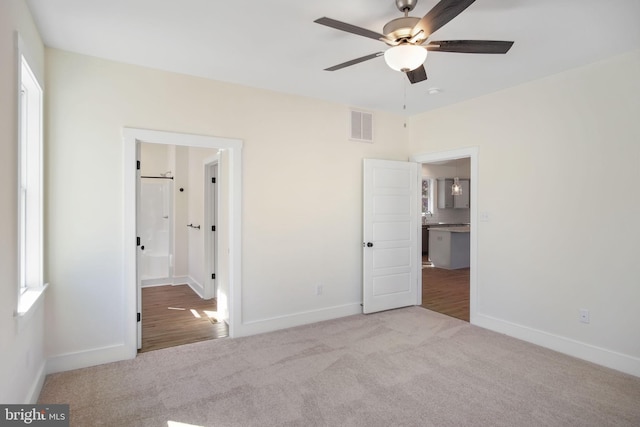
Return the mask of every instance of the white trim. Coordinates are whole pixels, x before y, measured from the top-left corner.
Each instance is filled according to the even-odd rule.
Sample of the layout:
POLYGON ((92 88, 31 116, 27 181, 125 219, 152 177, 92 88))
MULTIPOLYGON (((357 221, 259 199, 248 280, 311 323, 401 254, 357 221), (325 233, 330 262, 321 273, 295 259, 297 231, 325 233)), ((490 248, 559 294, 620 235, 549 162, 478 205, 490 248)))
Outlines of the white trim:
POLYGON ((40 298, 47 286, 44 282, 44 170, 43 134, 44 94, 43 86, 34 71, 25 49, 25 45, 19 32, 14 31, 15 70, 17 75, 16 96, 15 101, 18 114, 17 119, 17 137, 15 141, 17 149, 17 214, 18 223, 17 258, 17 269, 20 281, 16 284, 16 304, 14 314, 23 317, 40 298), (23 173, 27 176, 25 184, 23 180, 23 173), (23 125, 27 126, 26 133, 23 125), (25 162, 26 169, 22 167, 25 162))
POLYGON ((43 387, 46 377, 46 363, 44 360, 43 362, 38 370, 36 377, 29 390, 25 399, 25 404, 36 404, 43 387))
MULTIPOLYGON (((470 324, 477 324, 476 316, 478 296, 478 286, 477 250, 478 244, 477 231, 478 199, 477 195, 478 189, 478 162, 479 150, 477 146, 438 152, 417 154, 410 157, 410 161, 421 163, 427 163, 464 158, 470 158, 470 324)), ((417 263, 417 268, 421 269, 421 251, 419 246, 418 254, 420 262, 417 263)), ((417 242, 421 246, 421 231, 419 228, 417 242)), ((421 277, 421 270, 417 273, 421 277)))
POLYGON ((136 146, 138 142, 145 142, 172 145, 228 150, 230 175, 229 190, 229 233, 230 239, 229 294, 229 337, 235 336, 237 327, 242 324, 241 267, 242 179, 242 140, 234 139, 132 128, 123 128, 124 189, 123 230, 122 240, 124 261, 124 297, 125 315, 132 320, 125 325, 125 345, 129 359, 137 355, 137 326, 135 320, 137 310, 136 303, 136 211, 135 206, 136 146))
POLYGON ((198 283, 189 276, 178 276, 169 278, 169 277, 157 279, 146 279, 142 281, 142 288, 156 287, 163 286, 172 286, 189 285, 191 281, 195 284, 198 283))
POLYGON ((171 286, 175 285, 174 278, 166 277, 165 278, 153 279, 147 279, 141 280, 141 288, 155 287, 162 286, 171 286))
POLYGON ((185 282, 200 298, 204 298, 204 286, 198 282, 190 276, 188 276, 186 281, 185 282))
POLYGON ((274 331, 287 328, 329 320, 352 315, 362 314, 362 307, 360 303, 352 303, 343 305, 295 313, 286 315, 246 322, 236 336, 246 336, 274 331))
MULTIPOLYGON (((217 296, 217 279, 211 279, 212 272, 218 274, 218 244, 217 237, 218 233, 210 231, 212 225, 217 225, 217 210, 219 206, 219 192, 217 188, 214 188, 215 199, 214 208, 212 211, 211 178, 217 178, 219 167, 219 154, 208 158, 203 161, 204 175, 204 233, 204 273, 203 294, 200 296, 204 299, 210 299, 217 296), (211 252, 212 240, 214 243, 213 260, 211 252), (214 167, 216 167, 216 176, 212 172, 214 167)), ((216 185, 220 184, 217 181, 216 185)))
POLYGON ((35 311, 35 309, 41 305, 46 289, 48 289, 49 284, 48 283, 41 287, 29 287, 19 298, 17 311, 14 314, 18 321, 18 330, 21 330, 24 324, 29 321, 35 311))
MULTIPOLYGON (((121 360, 129 359, 131 354, 130 343, 122 343, 116 345, 97 348, 76 352, 69 353, 47 358, 46 374, 48 374, 72 370, 109 363, 121 360)), ((135 340, 133 346, 137 348, 135 340)), ((133 324, 134 328, 135 333, 135 324, 133 324)))
POLYGON ((613 369, 635 376, 640 377, 640 358, 630 356, 568 338, 482 314, 477 313, 475 317, 475 325, 497 332, 574 357, 613 369))

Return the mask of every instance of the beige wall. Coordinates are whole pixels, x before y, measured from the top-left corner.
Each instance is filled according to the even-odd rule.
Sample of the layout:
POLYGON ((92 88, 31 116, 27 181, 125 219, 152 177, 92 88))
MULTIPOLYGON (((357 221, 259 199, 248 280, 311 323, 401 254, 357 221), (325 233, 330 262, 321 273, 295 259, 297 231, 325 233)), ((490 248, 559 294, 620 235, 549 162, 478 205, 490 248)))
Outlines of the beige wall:
POLYGON ((636 327, 640 316, 633 303, 639 299, 637 253, 639 194, 616 184, 639 182, 638 80, 638 52, 410 118, 407 136, 400 117, 376 112, 375 144, 365 144, 346 141, 348 107, 136 67, 48 49, 50 169, 50 277, 56 284, 47 309, 57 317, 48 342, 50 354, 63 359, 68 354, 90 354, 101 347, 118 346, 122 340, 122 191, 121 172, 116 179, 87 182, 75 178, 91 171, 122 171, 121 127, 128 126, 244 139, 242 320, 248 324, 266 323, 275 318, 285 325, 303 313, 335 313, 335 308, 357 306, 361 299, 361 158, 406 159, 408 155, 471 146, 479 146, 478 211, 490 214, 490 221, 478 223, 478 324, 630 372, 639 372, 640 341, 636 327), (76 233, 76 226, 96 221, 103 226, 91 233, 76 233), (591 310, 591 324, 577 322, 580 307, 591 310), (79 324, 75 319, 91 314, 92 322, 79 324), (315 297, 315 285, 323 284, 324 295, 315 297))
POLYGON ((19 60, 16 55, 14 39, 15 30, 19 32, 22 40, 22 50, 39 82, 44 84, 44 47, 24 0, 2 0, 0 4, 0 403, 17 403, 34 402, 44 379, 45 360, 43 351, 44 329, 42 304, 35 305, 27 319, 18 320, 13 316, 17 307, 18 275, 18 265, 17 250, 18 246, 17 165, 18 112, 17 105, 19 60))
POLYGON ((361 301, 361 174, 363 158, 405 159, 409 156, 403 118, 385 113, 375 113, 374 144, 347 141, 349 109, 345 106, 132 66, 51 49, 47 51, 47 82, 50 92, 47 108, 51 149, 49 174, 49 264, 51 281, 57 283, 47 307, 51 326, 46 347, 59 367, 65 358, 90 358, 123 345, 124 316, 123 293, 123 147, 121 132, 123 126, 243 139, 242 321, 257 325, 276 317, 290 323, 307 313, 333 315, 346 307, 356 311, 361 301), (322 297, 314 294, 318 282, 325 288, 322 297))
POLYGON ((411 118, 410 152, 436 151, 469 146, 479 146, 478 211, 490 213, 490 222, 478 222, 478 311, 480 324, 587 358, 609 363, 640 375, 640 285, 640 192, 637 188, 640 178, 640 52, 635 52, 411 118), (577 321, 580 308, 590 309, 591 323, 587 325, 577 321))
POLYGON ((175 170, 171 160, 170 150, 173 147, 163 144, 141 143, 140 146, 140 153, 141 165, 140 172, 142 176, 159 176, 169 171, 173 171, 171 176, 175 176, 175 170))

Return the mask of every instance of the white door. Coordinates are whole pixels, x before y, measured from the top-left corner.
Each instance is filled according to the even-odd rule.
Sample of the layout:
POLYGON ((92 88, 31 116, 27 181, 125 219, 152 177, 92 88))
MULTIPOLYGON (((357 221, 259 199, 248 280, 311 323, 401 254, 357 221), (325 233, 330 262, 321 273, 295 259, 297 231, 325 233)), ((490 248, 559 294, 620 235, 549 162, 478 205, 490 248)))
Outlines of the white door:
POLYGON ((363 216, 363 313, 370 313, 418 304, 418 236, 418 163, 364 159, 363 216))
POLYGON ((142 346, 142 323, 141 318, 142 306, 141 283, 141 258, 142 258, 140 241, 141 219, 140 211, 141 203, 141 171, 140 167, 141 151, 141 146, 139 142, 136 142, 136 161, 137 165, 136 174, 135 194, 136 198, 136 234, 137 238, 136 257, 136 292, 137 314, 137 347, 139 350, 142 346))

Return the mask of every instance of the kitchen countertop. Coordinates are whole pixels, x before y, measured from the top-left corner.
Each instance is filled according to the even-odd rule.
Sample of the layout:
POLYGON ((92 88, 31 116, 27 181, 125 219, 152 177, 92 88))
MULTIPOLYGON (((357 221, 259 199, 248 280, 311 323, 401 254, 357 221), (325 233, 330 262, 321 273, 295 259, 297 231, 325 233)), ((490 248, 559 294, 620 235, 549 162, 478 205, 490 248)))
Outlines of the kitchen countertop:
POLYGON ((457 226, 453 227, 438 227, 431 230, 429 231, 438 232, 449 232, 462 233, 466 233, 470 232, 470 226, 457 226))
POLYGON ((437 228, 439 229, 449 227, 468 227, 471 225, 468 223, 425 223, 427 224, 422 224, 422 228, 433 228, 433 229, 437 228))

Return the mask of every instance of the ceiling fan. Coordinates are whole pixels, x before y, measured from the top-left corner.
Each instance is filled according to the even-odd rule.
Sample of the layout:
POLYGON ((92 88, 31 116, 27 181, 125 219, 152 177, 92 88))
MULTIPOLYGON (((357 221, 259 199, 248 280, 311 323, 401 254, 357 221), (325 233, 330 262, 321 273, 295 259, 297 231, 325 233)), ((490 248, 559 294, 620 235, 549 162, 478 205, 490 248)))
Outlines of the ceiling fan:
POLYGON ((468 53, 506 54, 513 45, 513 41, 469 40, 430 41, 423 45, 432 34, 450 21, 476 1, 474 0, 442 0, 438 3, 422 18, 412 17, 408 15, 416 6, 417 0, 395 0, 396 6, 405 16, 394 19, 384 25, 382 34, 360 27, 325 17, 313 21, 319 24, 386 43, 390 48, 383 52, 378 52, 348 61, 325 69, 327 71, 334 71, 385 55, 385 62, 393 69, 405 73, 412 84, 427 80, 424 64, 428 51, 468 53))

